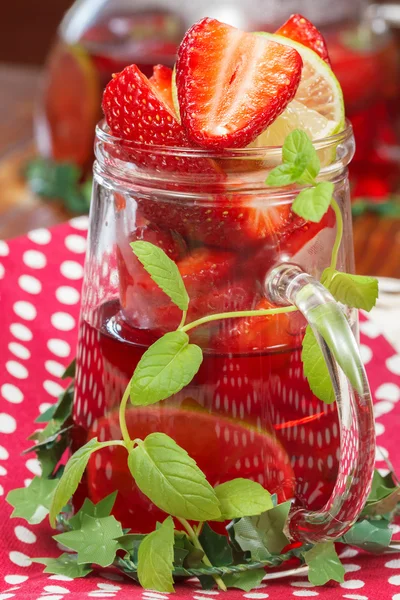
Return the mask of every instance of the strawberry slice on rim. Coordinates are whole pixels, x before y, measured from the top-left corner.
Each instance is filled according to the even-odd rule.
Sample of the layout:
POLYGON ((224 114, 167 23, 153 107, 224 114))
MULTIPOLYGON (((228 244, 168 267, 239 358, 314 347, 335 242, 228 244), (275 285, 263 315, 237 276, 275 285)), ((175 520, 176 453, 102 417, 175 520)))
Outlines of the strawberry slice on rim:
POLYGON ((129 146, 126 158, 153 169, 163 169, 177 171, 215 173, 216 169, 211 160, 203 159, 177 158, 166 153, 150 152, 148 146, 156 145, 166 147, 186 148, 191 146, 185 131, 176 118, 173 108, 169 103, 171 98, 172 104, 172 92, 168 87, 172 83, 167 81, 170 69, 155 67, 153 77, 149 80, 139 69, 136 65, 132 64, 119 73, 114 75, 104 90, 102 106, 108 125, 113 135, 127 142, 136 142, 140 145, 138 149, 129 146))
POLYGON ((216 150, 232 147, 246 147, 280 115, 295 95, 300 81, 302 66, 302 59, 296 50, 251 33, 247 33, 213 19, 205 18, 190 28, 179 47, 176 68, 176 83, 182 123, 191 141, 203 147, 216 150))
POLYGON ((329 65, 331 65, 327 45, 325 39, 316 27, 308 20, 300 14, 294 14, 275 32, 277 34, 302 44, 315 52, 329 65))

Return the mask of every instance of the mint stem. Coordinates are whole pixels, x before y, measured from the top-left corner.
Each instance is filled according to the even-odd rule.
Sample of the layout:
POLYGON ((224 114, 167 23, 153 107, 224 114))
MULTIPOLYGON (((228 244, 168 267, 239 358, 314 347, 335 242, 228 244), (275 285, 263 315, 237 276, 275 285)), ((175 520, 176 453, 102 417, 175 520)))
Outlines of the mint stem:
POLYGON ((131 380, 128 384, 126 388, 122 399, 120 404, 119 411, 119 422, 122 436, 123 440, 123 444, 127 449, 129 453, 133 447, 133 443, 130 437, 127 426, 126 421, 126 408, 127 404, 130 394, 131 380))
POLYGON ((287 307, 277 308, 272 309, 243 311, 224 313, 206 316, 184 326, 180 330, 183 332, 187 332, 199 326, 213 321, 236 318, 247 317, 258 317, 295 312, 298 310, 296 306, 291 306, 287 307))
POLYGON ((335 213, 337 229, 336 233, 336 237, 332 252, 331 264, 331 268, 336 269, 337 265, 339 251, 343 235, 343 219, 342 214, 340 208, 338 204, 333 197, 331 201, 331 206, 335 213))
MULTIPOLYGON (((195 532, 189 522, 185 519, 177 517, 177 520, 182 524, 186 531, 188 535, 190 540, 195 547, 203 552, 204 554, 202 561, 206 566, 211 567, 213 566, 206 554, 195 532)), ((227 588, 221 577, 218 575, 212 575, 219 588, 223 591, 227 591, 227 588)))
POLYGON ((183 311, 182 316, 181 322, 180 323, 177 329, 182 329, 186 321, 187 315, 187 311, 183 311))

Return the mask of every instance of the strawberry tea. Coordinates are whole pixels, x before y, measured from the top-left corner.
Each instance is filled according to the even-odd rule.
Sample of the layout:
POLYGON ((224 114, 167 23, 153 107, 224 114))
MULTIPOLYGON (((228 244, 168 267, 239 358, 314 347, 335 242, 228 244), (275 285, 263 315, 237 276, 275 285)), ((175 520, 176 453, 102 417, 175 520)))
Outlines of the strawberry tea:
POLYGON ((102 98, 105 121, 97 127, 95 175, 81 320, 74 413, 76 446, 101 444, 90 458, 81 490, 74 498, 77 506, 82 493, 96 502, 117 489, 115 511, 124 526, 138 532, 151 531, 165 513, 191 520, 193 502, 207 520, 207 503, 203 483, 206 477, 209 492, 224 482, 251 480, 271 494, 275 502, 291 502, 288 526, 291 537, 303 541, 333 540, 349 528, 360 513, 370 486, 374 456, 374 430, 369 390, 354 334, 358 325, 354 307, 372 308, 376 284, 352 277, 353 261, 347 168, 355 152, 352 130, 344 117, 343 93, 329 66, 328 48, 318 30, 302 17, 294 16, 278 35, 245 33, 213 19, 205 18, 190 29, 179 48, 175 72, 163 65, 156 66, 151 80, 135 65, 130 65, 110 81, 102 98), (199 488, 200 506, 194 489, 176 506, 176 488, 185 490, 189 482, 199 488), (336 300, 347 306, 345 313, 336 300))

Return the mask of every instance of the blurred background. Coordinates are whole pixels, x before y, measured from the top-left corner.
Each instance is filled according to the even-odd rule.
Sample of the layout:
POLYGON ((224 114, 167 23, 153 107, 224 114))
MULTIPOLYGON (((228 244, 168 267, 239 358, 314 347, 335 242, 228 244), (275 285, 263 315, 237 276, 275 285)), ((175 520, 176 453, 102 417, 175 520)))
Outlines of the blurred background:
POLYGON ((100 116, 101 93, 112 73, 133 62, 137 63, 146 74, 151 74, 153 63, 173 65, 176 49, 186 29, 202 16, 211 16, 248 30, 275 30, 294 12, 300 12, 321 28, 326 37, 334 70, 343 87, 347 113, 355 129, 357 152, 351 171, 355 241, 358 272, 400 278, 400 213, 399 204, 400 182, 400 2, 370 2, 363 0, 181 0, 24 0, 3 3, 0 28, 0 238, 13 237, 35 227, 51 225, 88 210, 89 202, 94 127, 100 116))

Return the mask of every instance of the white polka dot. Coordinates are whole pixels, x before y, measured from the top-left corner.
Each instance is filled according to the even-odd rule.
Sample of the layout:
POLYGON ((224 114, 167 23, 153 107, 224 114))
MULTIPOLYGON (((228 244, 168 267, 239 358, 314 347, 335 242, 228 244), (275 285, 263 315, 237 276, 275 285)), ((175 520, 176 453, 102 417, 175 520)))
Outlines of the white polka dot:
POLYGON ((376 418, 377 418, 392 411, 395 405, 392 403, 388 401, 381 401, 375 404, 374 403, 373 409, 375 417, 376 418))
POLYGON ((4 278, 5 270, 4 266, 0 262, 0 279, 4 278))
POLYGON ((45 362, 45 367, 48 372, 52 375, 56 377, 61 377, 65 371, 65 367, 61 364, 57 362, 52 360, 49 360, 45 362))
POLYGON ((385 427, 382 423, 376 422, 375 425, 375 432, 376 436, 378 436, 382 435, 385 431, 385 427))
POLYGON ((47 263, 46 256, 42 252, 35 250, 29 250, 24 252, 23 257, 23 261, 25 265, 31 268, 36 269, 40 269, 45 267, 47 263))
POLYGON ((9 253, 9 248, 8 244, 3 240, 0 240, 0 256, 7 256, 9 253))
POLYGON ((18 323, 14 323, 10 325, 10 330, 13 336, 22 341, 28 341, 32 340, 33 336, 33 335, 29 328, 22 324, 18 323))
POLYGON ((3 384, 1 387, 1 394, 7 401, 11 403, 18 404, 22 402, 24 398, 23 393, 15 385, 11 384, 3 384))
POLYGON ((386 400, 392 402, 398 402, 400 399, 400 387, 393 383, 386 383, 379 386, 375 393, 375 397, 380 400, 386 400))
POLYGON ((21 567, 29 567, 32 563, 31 558, 26 555, 25 554, 18 551, 11 551, 9 554, 9 558, 11 562, 21 567))
POLYGON ((316 586, 312 584, 308 581, 293 581, 295 582, 291 582, 291 586, 305 588, 312 588, 316 586))
POLYGON ((58 301, 63 304, 69 305, 73 305, 77 303, 80 299, 80 295, 78 291, 74 288, 70 286, 62 286, 57 289, 55 294, 58 301))
POLYGON ((367 596, 363 595, 355 594, 346 594, 342 597, 351 600, 369 600, 367 596))
POLYGON ((368 337, 372 339, 374 339, 381 335, 382 331, 378 324, 371 320, 361 322, 359 326, 361 332, 368 337))
POLYGON ((396 375, 400 375, 400 355, 395 355, 386 360, 386 366, 389 371, 396 375))
POLYGON ((104 591, 112 592, 114 591, 115 592, 121 590, 121 588, 122 587, 111 584, 102 583, 98 583, 97 586, 100 589, 104 591))
POLYGON ((28 479, 30 478, 24 480, 24 485, 25 487, 29 487, 32 481, 32 479, 28 479))
POLYGON ((24 543, 31 544, 35 543, 37 539, 36 535, 31 531, 25 527, 23 526, 16 526, 14 530, 16 536, 18 540, 24 543))
POLYGON ((391 577, 388 580, 390 584, 398 586, 399 584, 400 586, 400 575, 395 575, 391 577))
POLYGON ((49 243, 51 239, 51 234, 49 230, 44 228, 39 228, 28 232, 27 237, 32 241, 40 245, 45 245, 49 243))
POLYGON ((70 314, 62 312, 56 312, 51 317, 51 322, 54 327, 59 330, 64 331, 68 331, 72 330, 75 326, 75 320, 70 314))
POLYGON ((392 600, 400 600, 400 594, 396 594, 392 596, 392 600))
POLYGON ((32 473, 37 476, 41 476, 42 472, 42 468, 38 460, 39 459, 33 458, 26 460, 26 466, 28 470, 32 473))
POLYGON ((21 275, 18 280, 18 283, 22 290, 26 291, 27 293, 34 294, 39 294, 42 289, 42 285, 40 281, 36 278, 32 276, 28 275, 21 275))
POLYGON ((64 393, 64 388, 56 382, 55 382, 51 380, 44 380, 43 385, 44 389, 51 395, 55 397, 58 397, 63 391, 64 393))
POLYGON ((67 588, 55 585, 44 586, 44 591, 50 593, 66 594, 71 592, 67 588))
POLYGON ((0 600, 7 600, 14 597, 16 595, 12 593, 0 593, 0 600))
POLYGON ((9 350, 16 356, 21 359, 26 360, 30 358, 31 354, 30 352, 27 348, 20 344, 16 342, 11 342, 8 346, 9 350))
POLYGON ((347 548, 338 556, 341 558, 352 558, 358 555, 359 553, 359 551, 353 548, 347 548))
POLYGON ((7 471, 5 467, 2 465, 0 465, 0 476, 4 476, 7 475, 7 471))
POLYGON ((83 276, 83 268, 81 264, 75 261, 64 261, 60 267, 61 274, 68 279, 77 280, 81 279, 83 276))
POLYGON ((62 595, 57 594, 57 595, 52 594, 50 595, 40 596, 40 597, 35 600, 64 600, 64 596, 62 595))
POLYGON ((252 593, 247 593, 243 594, 243 597, 252 600, 262 600, 270 597, 269 596, 269 595, 264 593, 250 592, 252 593))
POLYGON ((9 458, 9 454, 7 450, 2 446, 0 446, 0 460, 7 460, 9 458))
POLYGON ((360 348, 360 352, 361 358, 364 364, 368 364, 371 360, 373 355, 371 348, 361 343, 360 348))
POLYGON ((313 591, 309 590, 299 590, 293 592, 293 596, 300 597, 314 597, 319 595, 318 592, 313 591))
POLYGON ((394 559, 385 563, 385 567, 393 569, 400 569, 400 559, 394 559))
POLYGON ((48 339, 47 346, 50 351, 57 356, 63 358, 68 357, 71 352, 71 349, 69 344, 63 340, 57 339, 48 339))
POLYGON ((19 584, 25 582, 28 578, 28 576, 16 575, 6 575, 4 578, 5 582, 11 585, 14 585, 19 584))
POLYGON ((17 362, 18 361, 7 361, 6 366, 6 368, 9 374, 16 378, 21 379, 25 379, 28 377, 29 373, 25 366, 17 362))
POLYGON ((68 250, 72 252, 79 253, 84 253, 86 250, 86 238, 82 237, 81 235, 77 235, 73 234, 74 235, 68 235, 65 239, 65 244, 68 250))
POLYGON ((350 564, 345 564, 343 565, 346 572, 353 572, 357 571, 361 569, 361 566, 356 564, 354 564, 348 563, 350 564))
POLYGON ((392 530, 393 534, 394 535, 398 533, 400 533, 400 525, 394 524, 390 524, 389 527, 392 530))
POLYGON ((48 410, 49 408, 53 406, 53 404, 51 403, 43 403, 39 405, 39 411, 41 414, 48 410))
POLYGON ((55 580, 68 582, 66 581, 73 581, 73 578, 70 577, 65 575, 58 574, 54 574, 49 577, 50 580, 55 580))
POLYGON ((36 309, 33 304, 25 301, 18 301, 14 303, 13 308, 14 312, 20 317, 26 320, 32 320, 36 318, 37 313, 36 309))
POLYGON ((70 220, 69 222, 72 227, 79 230, 88 230, 89 220, 87 216, 79 216, 81 217, 76 217, 70 220))
POLYGON ((389 454, 388 450, 385 448, 381 446, 377 446, 376 449, 375 458, 377 462, 382 461, 383 461, 388 458, 389 454))
POLYGON ((356 579, 354 580, 349 580, 339 584, 341 587, 347 589, 358 589, 364 587, 365 583, 361 580, 356 579))
POLYGON ((2 485, 0 485, 0 496, 3 496, 4 494, 4 489, 2 485))

